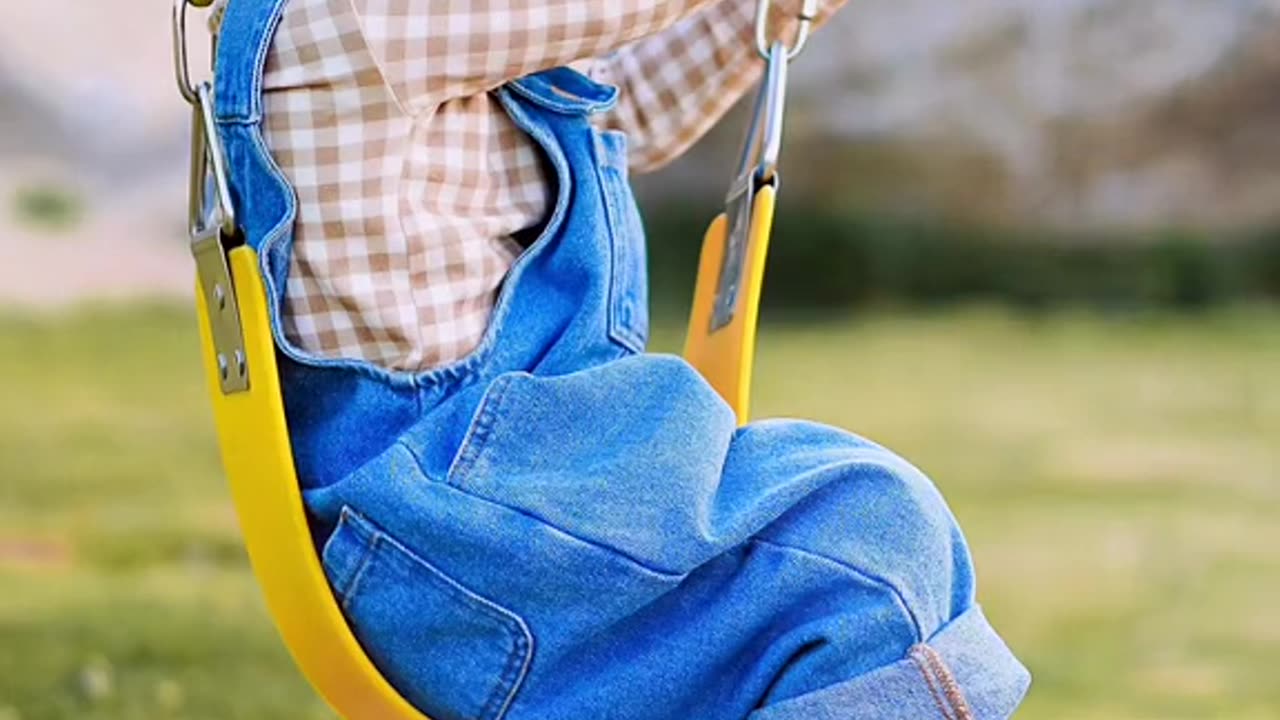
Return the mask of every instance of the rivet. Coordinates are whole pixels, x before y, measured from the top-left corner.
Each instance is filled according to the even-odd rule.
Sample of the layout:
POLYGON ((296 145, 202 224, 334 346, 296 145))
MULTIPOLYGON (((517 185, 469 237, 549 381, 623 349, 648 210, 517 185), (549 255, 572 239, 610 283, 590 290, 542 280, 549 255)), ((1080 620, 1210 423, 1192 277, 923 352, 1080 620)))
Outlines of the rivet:
POLYGON ((213 291, 214 298, 219 310, 225 309, 226 305, 226 296, 221 284, 215 284, 213 291))
POLYGON ((219 353, 217 356, 217 360, 221 377, 224 381, 228 379, 229 373, 228 363, 225 355, 219 353))
POLYGON ((242 378, 246 375, 246 370, 247 370, 245 358, 243 352, 240 350, 235 350, 235 356, 238 375, 242 378))

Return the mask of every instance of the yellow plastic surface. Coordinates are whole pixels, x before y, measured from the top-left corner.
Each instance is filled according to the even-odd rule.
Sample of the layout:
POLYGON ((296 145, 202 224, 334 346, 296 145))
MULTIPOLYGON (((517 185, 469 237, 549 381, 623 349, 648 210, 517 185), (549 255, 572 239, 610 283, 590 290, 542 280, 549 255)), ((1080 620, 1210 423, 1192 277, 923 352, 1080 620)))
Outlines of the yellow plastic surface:
POLYGON ((305 676, 338 714, 351 720, 428 720, 397 693, 370 661, 349 628, 328 585, 312 541, 298 485, 284 413, 266 299, 255 252, 242 245, 228 254, 241 315, 249 377, 249 391, 224 396, 221 390, 203 293, 197 288, 201 341, 222 457, 251 563, 277 628, 305 676))
POLYGON ((762 293, 765 264, 774 215, 776 192, 774 186, 765 186, 757 192, 753 207, 751 226, 745 255, 742 280, 732 321, 714 332, 710 331, 729 224, 723 213, 712 222, 704 238, 684 351, 684 356, 708 381, 733 409, 740 425, 749 419, 750 392, 757 330, 759 301, 762 293))

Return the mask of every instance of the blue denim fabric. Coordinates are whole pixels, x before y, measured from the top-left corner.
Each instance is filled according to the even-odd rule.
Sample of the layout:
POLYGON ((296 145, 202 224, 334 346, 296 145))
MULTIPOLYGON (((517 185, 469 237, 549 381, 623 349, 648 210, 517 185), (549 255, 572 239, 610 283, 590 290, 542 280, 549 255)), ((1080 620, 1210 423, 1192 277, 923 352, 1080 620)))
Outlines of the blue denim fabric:
POLYGON ((284 0, 231 0, 224 22, 217 61, 216 104, 246 242, 258 250, 271 301, 295 457, 327 575, 353 629, 379 668, 411 702, 437 720, 760 720, 1005 718, 1020 702, 1030 678, 985 620, 975 601, 973 571, 965 541, 938 491, 920 472, 882 447, 833 428, 796 421, 762 421, 738 430, 730 410, 690 366, 677 357, 646 354, 647 306, 643 229, 627 182, 625 137, 592 129, 587 117, 612 105, 616 91, 563 68, 525 77, 494 91, 508 113, 542 147, 558 181, 555 208, 540 236, 514 264, 479 349, 455 365, 416 374, 388 371, 357 360, 318 359, 289 344, 278 324, 296 206, 292 191, 262 143, 260 86, 263 58, 284 0))

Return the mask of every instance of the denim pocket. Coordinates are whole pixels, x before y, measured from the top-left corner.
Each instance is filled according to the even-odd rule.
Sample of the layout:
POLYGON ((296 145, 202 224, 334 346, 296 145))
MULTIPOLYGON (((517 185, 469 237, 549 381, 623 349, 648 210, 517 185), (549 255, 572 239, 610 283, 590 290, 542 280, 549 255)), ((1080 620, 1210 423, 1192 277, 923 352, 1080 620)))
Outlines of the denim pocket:
POLYGON ((336 530, 325 545, 322 562, 346 617, 365 650, 391 683, 416 707, 436 720, 499 720, 506 713, 526 675, 533 652, 533 638, 525 622, 514 613, 469 590, 351 509, 344 507, 336 530))
POLYGON ((626 135, 618 131, 595 132, 598 175, 604 198, 612 244, 611 251, 612 262, 610 282, 609 333, 614 341, 634 353, 644 353, 648 335, 648 296, 645 240, 642 220, 629 184, 626 135))

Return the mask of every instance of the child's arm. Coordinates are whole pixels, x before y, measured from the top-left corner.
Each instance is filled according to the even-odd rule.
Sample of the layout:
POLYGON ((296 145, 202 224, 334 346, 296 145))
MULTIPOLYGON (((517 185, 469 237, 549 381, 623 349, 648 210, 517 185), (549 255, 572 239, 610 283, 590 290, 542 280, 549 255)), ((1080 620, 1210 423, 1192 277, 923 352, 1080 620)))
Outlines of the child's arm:
POLYGON ((533 72, 599 56, 671 26, 715 0, 480 0, 456 2, 445 0, 352 0, 371 53, 404 110, 411 114, 431 110, 446 100, 474 95, 533 72))
MULTIPOLYGON (((655 170, 677 157, 708 131, 758 78, 764 66, 759 60, 754 39, 756 0, 718 0, 663 32, 640 40, 599 61, 595 69, 601 79, 619 85, 622 91, 618 108, 604 121, 607 126, 627 132, 633 170, 640 172, 655 170)), ((789 42, 796 30, 802 0, 773 0, 770 23, 771 35, 789 42)), ((817 23, 823 22, 844 4, 844 0, 820 0, 817 23)))

